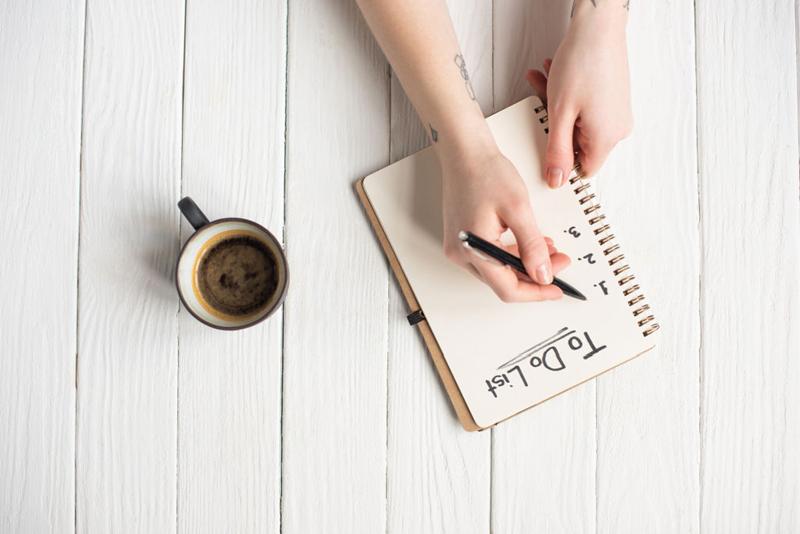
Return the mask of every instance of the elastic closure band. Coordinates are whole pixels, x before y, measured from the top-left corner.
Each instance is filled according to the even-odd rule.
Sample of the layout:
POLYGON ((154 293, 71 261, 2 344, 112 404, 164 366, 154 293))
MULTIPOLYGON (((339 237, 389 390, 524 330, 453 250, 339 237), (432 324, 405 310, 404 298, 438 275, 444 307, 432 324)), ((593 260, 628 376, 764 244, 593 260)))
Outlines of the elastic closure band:
POLYGON ((407 319, 410 325, 415 325, 420 322, 426 319, 423 310, 419 309, 407 315, 407 319))

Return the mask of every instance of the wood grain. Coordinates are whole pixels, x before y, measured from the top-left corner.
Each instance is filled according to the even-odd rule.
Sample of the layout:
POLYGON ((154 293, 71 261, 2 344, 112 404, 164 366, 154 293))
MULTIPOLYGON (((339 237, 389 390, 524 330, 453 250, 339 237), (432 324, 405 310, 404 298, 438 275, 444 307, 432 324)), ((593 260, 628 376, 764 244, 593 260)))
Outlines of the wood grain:
MULTIPOLYGON (((503 423, 493 431, 492 512, 492 531, 507 533, 554 532, 595 532, 595 385, 592 381, 503 423)), ((494 67, 495 109, 499 110, 533 93, 524 78, 527 68, 540 68, 544 58, 552 56, 563 34, 569 15, 569 5, 538 0, 532 2, 503 0, 494 3, 494 67)))
MULTIPOLYGON (((598 181, 604 205, 663 326, 658 351, 513 419, 491 432, 465 434, 455 419, 417 333, 404 322, 405 308, 351 188, 354 180, 424 145, 426 136, 352 2, 239 3, 70 0, 47 7, 7 1, 0 6, 0 243, 8 253, 0 262, 0 285, 7 305, 0 307, 0 531, 5 532, 318 532, 743 532, 800 532, 800 369, 796 323, 800 313, 800 208, 798 178, 797 2, 672 2, 632 6, 629 36, 636 132, 615 150, 598 181), (203 328, 179 308, 171 277, 180 239, 176 202, 182 193, 193 195, 210 216, 241 215, 263 223, 286 241, 293 276, 284 313, 248 332, 222 333, 203 328)), ((522 75, 555 51, 567 20, 568 2, 506 0, 488 3, 449 1, 481 106, 488 115, 531 93, 522 75)))
POLYGON ((288 85, 287 208, 286 243, 293 284, 285 304, 283 447, 283 532, 383 532, 386 527, 386 440, 387 268, 352 188, 354 181, 389 162, 389 82, 387 65, 354 3, 348 0, 327 1, 297 0, 289 8, 288 85))
POLYGON ((698 410, 700 241, 699 237, 693 40, 673 29, 693 26, 693 3, 689 1, 631 6, 628 35, 635 128, 631 137, 617 146, 596 180, 604 209, 622 245, 626 260, 639 280, 661 326, 657 350, 597 380, 597 531, 609 533, 628 532, 697 533, 699 512, 699 421, 698 410))
POLYGON ((800 206, 798 202, 797 90, 794 6, 792 2, 760 3, 738 2, 731 6, 700 1, 697 5, 697 60, 700 192, 703 248, 702 309, 702 487, 701 531, 724 532, 797 532, 800 528, 800 388, 800 360, 796 357, 800 336, 796 325, 800 310, 800 206), (744 75, 743 66, 754 66, 753 75, 744 75))
MULTIPOLYGON (((281 241, 283 233, 284 138, 286 25, 286 4, 268 5, 261 2, 239 2, 230 5, 204 0, 187 3, 182 193, 193 197, 210 218, 229 216, 247 217, 266 226, 281 241)), ((278 532, 280 507, 280 443, 282 316, 280 311, 265 322, 244 331, 222 332, 207 328, 181 309, 179 371, 178 530, 182 532, 278 532)), ((185 240, 193 230, 184 220, 181 232, 185 240)))
POLYGON ((164 532, 176 529, 177 317, 178 301, 172 280, 178 243, 178 214, 175 205, 179 195, 184 6, 183 1, 90 1, 87 8, 87 22, 82 160, 79 326, 76 530, 95 532, 164 532))
MULTIPOLYGON (((387 532, 485 532, 489 524, 490 458, 490 432, 465 434, 456 418, 420 335, 405 319, 408 309, 396 284, 392 281, 389 288, 388 415, 387 474, 387 532)), ((448 7, 481 109, 490 111, 492 107, 492 14, 491 3, 478 1, 450 1, 448 7)), ((422 148, 428 143, 426 133, 396 77, 392 75, 391 96, 391 160, 396 161, 422 148)))
POLYGON ((565 33, 568 24, 570 7, 567 2, 561 3, 548 2, 544 0, 514 0, 510 1, 495 0, 494 7, 494 111, 499 111, 534 93, 524 76, 528 69, 543 70, 542 64, 545 58, 552 58, 565 33))
POLYGON ((74 461, 76 310, 81 81, 84 17, 83 2, 70 1, 52 5, 5 2, 0 5, 0 119, 0 239, 4 255, 0 263, 0 291, 4 297, 0 310, 0 434, 0 532, 68 532, 74 527, 74 461))

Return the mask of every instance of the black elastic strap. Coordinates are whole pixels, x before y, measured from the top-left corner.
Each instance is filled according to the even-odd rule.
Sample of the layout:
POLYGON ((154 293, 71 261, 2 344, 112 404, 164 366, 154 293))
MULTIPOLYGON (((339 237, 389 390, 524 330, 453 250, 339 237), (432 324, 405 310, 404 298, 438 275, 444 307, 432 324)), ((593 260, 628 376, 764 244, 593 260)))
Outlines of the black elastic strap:
POLYGON ((419 309, 407 315, 407 319, 410 325, 415 325, 420 322, 426 319, 424 313, 421 309, 419 309))

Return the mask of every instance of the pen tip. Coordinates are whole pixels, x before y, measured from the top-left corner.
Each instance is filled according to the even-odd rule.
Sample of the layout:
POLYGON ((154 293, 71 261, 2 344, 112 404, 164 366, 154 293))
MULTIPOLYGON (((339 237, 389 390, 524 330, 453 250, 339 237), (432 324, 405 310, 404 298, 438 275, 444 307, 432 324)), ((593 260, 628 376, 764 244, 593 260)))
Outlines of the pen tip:
POLYGON ((576 299, 583 301, 587 300, 586 296, 575 288, 570 288, 570 290, 568 294, 576 299))
POLYGON ((459 240, 464 241, 465 241, 468 239, 468 235, 466 231, 461 230, 458 232, 458 236, 459 240))

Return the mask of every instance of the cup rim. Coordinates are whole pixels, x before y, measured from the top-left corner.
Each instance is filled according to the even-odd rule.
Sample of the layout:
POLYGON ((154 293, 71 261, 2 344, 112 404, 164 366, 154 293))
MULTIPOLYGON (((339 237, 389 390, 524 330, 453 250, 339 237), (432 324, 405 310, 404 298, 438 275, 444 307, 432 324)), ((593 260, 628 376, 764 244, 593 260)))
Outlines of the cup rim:
POLYGON ((174 273, 174 282, 178 295, 183 306, 193 317, 205 325, 216 329, 229 331, 240 330, 254 326, 270 317, 283 304, 289 285, 289 274, 288 261, 282 246, 276 237, 265 227, 254 221, 239 217, 227 217, 216 219, 196 230, 192 234, 183 245, 177 257, 174 273), (285 281, 281 293, 270 310, 256 320, 251 322, 236 326, 223 326, 207 321, 194 312, 185 299, 179 281, 178 269, 182 258, 188 245, 205 229, 226 222, 242 222, 253 226, 263 232, 273 243, 276 247, 279 261, 283 264, 285 281))

